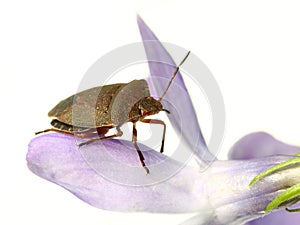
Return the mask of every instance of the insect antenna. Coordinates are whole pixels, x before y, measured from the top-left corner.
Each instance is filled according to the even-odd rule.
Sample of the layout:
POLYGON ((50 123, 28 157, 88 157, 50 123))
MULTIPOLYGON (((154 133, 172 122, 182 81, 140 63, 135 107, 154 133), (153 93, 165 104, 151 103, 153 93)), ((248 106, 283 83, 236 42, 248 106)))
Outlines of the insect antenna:
POLYGON ((165 90, 161 96, 158 100, 160 102, 165 95, 169 88, 173 80, 176 76, 177 72, 178 74, 179 68, 185 61, 189 55, 190 53, 190 51, 189 51, 182 61, 180 63, 176 68, 172 75, 172 76, 165 90))

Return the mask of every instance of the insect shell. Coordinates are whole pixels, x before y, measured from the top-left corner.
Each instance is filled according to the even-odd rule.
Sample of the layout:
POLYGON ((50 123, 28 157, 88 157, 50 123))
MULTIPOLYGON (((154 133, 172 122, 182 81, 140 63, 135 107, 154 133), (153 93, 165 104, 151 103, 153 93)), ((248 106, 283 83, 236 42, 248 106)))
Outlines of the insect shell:
POLYGON ((156 114, 162 111, 170 112, 162 107, 161 101, 164 96, 182 64, 188 56, 189 52, 177 67, 172 76, 167 87, 161 97, 157 100, 150 96, 148 85, 145 80, 134 80, 128 83, 121 83, 91 88, 71 96, 58 103, 47 115, 52 119, 51 124, 54 128, 46 129, 35 134, 52 131, 64 133, 84 138, 92 138, 86 142, 79 144, 79 146, 87 145, 96 141, 108 139, 122 136, 121 126, 125 123, 132 122, 133 128, 132 141, 138 153, 141 164, 145 169, 147 174, 150 172, 146 165, 144 157, 137 143, 137 135, 136 122, 159 124, 163 126, 162 142, 160 152, 163 153, 166 128, 165 124, 162 120, 145 118, 145 117, 156 114), (115 128, 117 132, 114 135, 104 136, 111 128, 115 128))

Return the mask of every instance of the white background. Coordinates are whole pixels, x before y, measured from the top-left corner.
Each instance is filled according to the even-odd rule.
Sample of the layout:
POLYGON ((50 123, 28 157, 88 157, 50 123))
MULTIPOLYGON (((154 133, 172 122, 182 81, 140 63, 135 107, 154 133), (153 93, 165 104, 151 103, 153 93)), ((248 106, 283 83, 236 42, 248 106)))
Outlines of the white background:
MULTIPOLYGON (((137 11, 161 40, 176 44, 192 51, 207 65, 214 75, 224 96, 226 111, 226 132, 220 156, 224 158, 227 151, 234 142, 247 133, 263 130, 288 143, 300 145, 300 106, 299 102, 300 90, 300 40, 299 26, 300 18, 298 1, 267 1, 261 0, 243 1, 239 0, 217 1, 189 1, 185 0, 137 1, 36 1, 8 1, 0 3, 0 66, 1 140, 0 175, 1 179, 0 192, 0 203, 1 209, 0 224, 87 224, 91 225, 98 224, 112 225, 123 224, 177 224, 189 216, 185 215, 167 215, 140 213, 123 213, 109 212, 94 208, 81 201, 65 190, 34 175, 27 169, 25 158, 29 141, 34 137, 34 132, 48 127, 47 113, 58 101, 74 93, 84 73, 101 56, 117 47, 141 40, 136 21, 137 11)), ((209 138, 209 119, 199 117, 205 138, 209 138)))

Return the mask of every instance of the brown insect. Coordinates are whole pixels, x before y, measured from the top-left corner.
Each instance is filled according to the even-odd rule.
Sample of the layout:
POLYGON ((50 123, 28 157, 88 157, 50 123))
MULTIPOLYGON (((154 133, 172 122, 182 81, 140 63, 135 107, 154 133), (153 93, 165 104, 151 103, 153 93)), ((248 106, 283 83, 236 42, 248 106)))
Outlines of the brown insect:
POLYGON ((53 118, 51 122, 52 128, 35 133, 38 134, 51 131, 64 133, 76 136, 82 138, 93 138, 85 142, 78 145, 81 146, 92 143, 96 141, 108 139, 122 136, 123 133, 120 128, 125 122, 133 122, 133 128, 132 141, 137 151, 141 163, 148 175, 149 171, 144 161, 144 157, 137 143, 137 135, 136 122, 140 121, 144 123, 159 124, 164 126, 160 151, 162 153, 164 149, 164 145, 166 129, 166 125, 163 121, 156 119, 147 119, 145 117, 159 113, 161 111, 170 112, 162 107, 161 100, 165 95, 177 73, 180 67, 184 62, 190 53, 189 51, 182 61, 176 68, 165 90, 159 99, 157 100, 150 96, 148 85, 145 80, 134 80, 129 83, 123 83, 101 86, 92 88, 73 95, 58 103, 48 114, 49 117, 53 118), (104 136, 111 128, 116 128, 116 133, 112 135, 104 136))

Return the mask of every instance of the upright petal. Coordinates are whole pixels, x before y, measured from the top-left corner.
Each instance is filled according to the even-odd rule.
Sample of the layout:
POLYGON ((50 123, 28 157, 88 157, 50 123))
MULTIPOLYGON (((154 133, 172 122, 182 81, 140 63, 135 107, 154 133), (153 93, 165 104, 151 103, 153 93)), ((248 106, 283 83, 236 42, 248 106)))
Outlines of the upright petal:
MULTIPOLYGON (((194 108, 180 72, 178 72, 169 89, 162 101, 163 105, 171 112, 168 116, 176 131, 183 136, 185 141, 194 152, 199 161, 208 163, 214 160, 215 157, 210 153, 202 134, 194 108)), ((137 18, 140 31, 143 41, 148 60, 150 71, 149 85, 152 91, 154 90, 160 97, 165 90, 170 80, 171 76, 174 72, 177 65, 168 52, 150 29, 139 16, 137 18)), ((182 56, 183 59, 187 52, 187 50, 182 56)))

